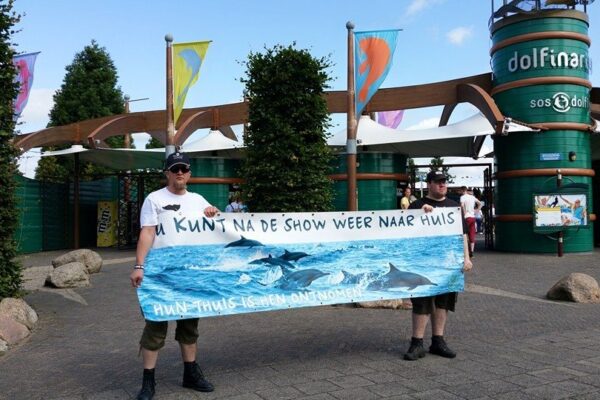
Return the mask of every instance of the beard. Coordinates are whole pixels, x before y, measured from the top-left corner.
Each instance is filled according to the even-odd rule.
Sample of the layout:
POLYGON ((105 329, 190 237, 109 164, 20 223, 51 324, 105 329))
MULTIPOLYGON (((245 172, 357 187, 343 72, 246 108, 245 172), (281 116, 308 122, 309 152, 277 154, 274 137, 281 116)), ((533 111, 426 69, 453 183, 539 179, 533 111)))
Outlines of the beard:
POLYGON ((178 191, 185 190, 186 188, 186 183, 184 182, 175 181, 174 184, 174 188, 178 191))

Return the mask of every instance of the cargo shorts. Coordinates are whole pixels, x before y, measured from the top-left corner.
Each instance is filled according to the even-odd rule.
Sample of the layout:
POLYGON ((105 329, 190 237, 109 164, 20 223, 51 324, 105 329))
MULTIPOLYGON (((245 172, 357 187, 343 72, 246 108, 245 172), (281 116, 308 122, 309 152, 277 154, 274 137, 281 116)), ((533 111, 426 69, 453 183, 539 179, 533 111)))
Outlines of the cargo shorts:
POLYGON ((434 296, 410 298, 413 306, 412 312, 415 314, 426 315, 432 314, 436 308, 443 309, 454 312, 455 310, 455 305, 457 301, 458 293, 454 292, 446 293, 434 296))
MULTIPOLYGON (((161 349, 164 346, 168 328, 168 321, 162 321, 159 322, 146 320, 146 324, 140 341, 140 346, 144 349, 154 351, 161 349)), ((176 320, 177 324, 175 334, 175 340, 182 344, 195 344, 199 336, 198 327, 199 318, 195 318, 193 319, 176 320)))

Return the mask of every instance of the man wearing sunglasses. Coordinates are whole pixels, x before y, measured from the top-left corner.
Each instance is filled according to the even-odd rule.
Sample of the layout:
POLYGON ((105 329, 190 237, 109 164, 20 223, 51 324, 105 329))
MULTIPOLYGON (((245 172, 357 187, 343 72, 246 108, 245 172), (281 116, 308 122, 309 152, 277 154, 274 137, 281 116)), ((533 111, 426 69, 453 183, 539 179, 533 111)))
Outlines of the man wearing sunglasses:
MULTIPOLYGON (((458 294, 454 292, 431 296, 411 299, 413 305, 412 318, 412 335, 410 347, 404 356, 405 360, 417 360, 425 356, 426 352, 423 345, 423 339, 429 319, 432 323, 432 337, 429 352, 447 358, 454 358, 457 354, 449 348, 444 339, 444 334, 448 311, 454 311, 458 294)), ((421 209, 425 212, 432 212, 434 207, 462 207, 459 203, 446 197, 447 193, 447 177, 442 171, 432 171, 427 174, 428 193, 426 197, 417 200, 410 204, 409 209, 421 209)), ((467 238, 467 226, 463 216, 463 250, 464 256, 463 273, 472 269, 472 263, 469 256, 469 248, 467 238)))
MULTIPOLYGON (((180 215, 194 215, 202 212, 206 217, 212 217, 220 211, 207 202, 201 195, 187 191, 186 187, 191 175, 189 158, 184 153, 176 152, 168 157, 165 164, 165 173, 167 180, 167 186, 148 195, 143 204, 140 216, 141 227, 136 253, 136 264, 130 276, 131 283, 134 288, 141 287, 144 275, 144 260, 154 241, 159 214, 171 213, 175 216, 180 215)), ((184 363, 183 386, 200 392, 210 392, 214 390, 213 386, 204 376, 196 361, 196 357, 198 333, 198 319, 177 320, 175 339, 179 342, 182 358, 184 363)), ((158 357, 158 352, 164 345, 168 326, 168 322, 147 321, 140 341, 140 345, 144 367, 142 388, 137 397, 138 400, 149 400, 153 398, 155 391, 155 383, 154 372, 158 357)))

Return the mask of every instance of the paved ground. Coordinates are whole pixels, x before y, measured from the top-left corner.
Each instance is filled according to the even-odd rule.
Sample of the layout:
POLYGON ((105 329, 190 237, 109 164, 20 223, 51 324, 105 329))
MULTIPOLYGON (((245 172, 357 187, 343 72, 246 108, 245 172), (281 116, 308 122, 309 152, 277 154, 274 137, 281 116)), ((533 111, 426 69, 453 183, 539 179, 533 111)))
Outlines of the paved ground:
MULTIPOLYGON (((600 251, 584 255, 567 255, 561 259, 551 255, 522 255, 480 251, 476 254, 474 271, 467 276, 468 290, 460 297, 457 312, 449 317, 447 341, 458 353, 458 358, 450 360, 431 355, 413 363, 401 360, 410 336, 410 311, 379 310, 344 307, 320 307, 202 319, 198 361, 217 388, 212 394, 198 394, 180 387, 182 371, 178 350, 171 333, 157 368, 157 399, 225 399, 248 400, 303 399, 307 400, 366 399, 410 400, 417 399, 455 400, 462 399, 600 399, 600 306, 544 301, 544 294, 558 279, 570 272, 584 272, 600 280, 600 251)), ((143 325, 134 291, 129 286, 128 277, 133 258, 133 251, 101 251, 106 262, 100 274, 92 275, 90 288, 71 290, 42 289, 31 292, 25 299, 38 311, 40 322, 29 340, 0 357, 0 399, 133 399, 141 382, 141 360, 138 356, 138 340, 143 325)), ((47 266, 57 252, 31 255, 23 261, 27 267, 47 266)))

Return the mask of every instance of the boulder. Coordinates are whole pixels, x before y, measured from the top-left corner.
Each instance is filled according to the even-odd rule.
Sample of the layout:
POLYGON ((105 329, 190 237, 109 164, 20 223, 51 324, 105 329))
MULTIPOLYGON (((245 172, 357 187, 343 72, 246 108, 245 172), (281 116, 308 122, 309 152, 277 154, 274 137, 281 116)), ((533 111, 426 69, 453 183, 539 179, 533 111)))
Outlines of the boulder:
POLYGON ((9 345, 13 345, 16 344, 28 336, 29 336, 30 332, 28 328, 24 325, 7 316, 0 316, 0 339, 4 341, 9 345))
POLYGON ((84 264, 90 274, 99 272, 102 266, 102 258, 98 253, 88 249, 78 249, 80 250, 75 250, 62 255, 56 258, 52 261, 52 265, 56 268, 69 263, 76 262, 80 262, 84 264))
POLYGON ((72 262, 55 268, 50 274, 46 280, 46 284, 59 288, 85 287, 90 285, 88 272, 84 264, 80 262, 72 262))
POLYGON ((7 344, 4 340, 0 339, 0 356, 7 352, 8 348, 8 346, 7 344))
POLYGON ((38 320, 38 317, 35 311, 22 299, 10 298, 5 298, 0 303, 0 316, 10 317, 19 323, 25 325, 29 330, 33 329, 38 320))
POLYGON ((412 305, 409 300, 395 299, 397 300, 384 300, 365 302, 360 302, 356 303, 358 307, 365 308, 374 308, 397 309, 411 309, 412 305))
POLYGON ((580 273, 572 273, 562 278, 550 289, 546 295, 548 299, 555 300, 571 301, 579 303, 600 303, 600 288, 596 280, 592 277, 586 274, 580 273))

